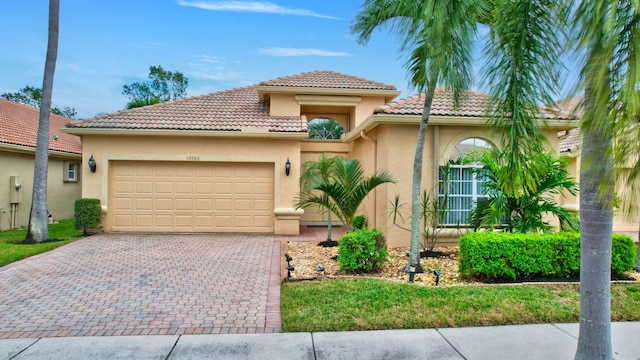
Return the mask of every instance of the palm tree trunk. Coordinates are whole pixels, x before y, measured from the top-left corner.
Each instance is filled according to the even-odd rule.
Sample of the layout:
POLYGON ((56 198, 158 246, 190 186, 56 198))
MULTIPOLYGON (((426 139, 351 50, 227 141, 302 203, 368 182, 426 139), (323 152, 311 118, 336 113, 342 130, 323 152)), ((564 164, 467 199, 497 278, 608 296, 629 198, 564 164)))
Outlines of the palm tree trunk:
POLYGON ((417 273, 422 273, 423 270, 420 264, 420 239, 421 235, 420 222, 421 202, 420 204, 421 195, 422 173, 424 148, 430 112, 437 82, 438 76, 435 75, 431 77, 425 96, 422 118, 420 124, 414 160, 413 171, 412 196, 411 221, 411 233, 410 246, 409 263, 405 271, 411 267, 415 267, 417 273))
MULTIPOLYGON (((583 125, 583 147, 581 157, 580 194, 581 250, 580 279, 580 320, 578 346, 575 359, 612 359, 611 324, 610 313, 611 245, 613 217, 614 174, 611 131, 606 131, 605 119, 597 115, 602 113, 594 111, 595 116, 585 116, 582 121, 599 123, 599 127, 592 124, 583 125)), ((593 106, 589 86, 585 92, 585 107, 593 106)))
POLYGON ((48 216, 46 200, 47 194, 48 153, 49 143, 49 116, 50 116, 53 81, 57 57, 59 25, 59 0, 50 0, 49 17, 48 44, 46 56, 39 120, 34 171, 32 203, 28 228, 25 243, 37 243, 45 241, 49 239, 48 227, 48 216))

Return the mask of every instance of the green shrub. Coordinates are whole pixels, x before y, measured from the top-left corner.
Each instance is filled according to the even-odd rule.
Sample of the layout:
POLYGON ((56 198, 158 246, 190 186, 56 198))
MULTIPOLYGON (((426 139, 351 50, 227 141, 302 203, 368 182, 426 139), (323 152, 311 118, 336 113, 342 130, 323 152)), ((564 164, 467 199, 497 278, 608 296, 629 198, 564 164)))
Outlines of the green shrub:
POLYGON ((74 208, 75 228, 78 230, 82 230, 85 235, 87 234, 87 230, 95 228, 101 223, 101 215, 100 200, 91 198, 76 199, 74 208))
POLYGON ((371 272, 378 269, 387 259, 387 254, 386 241, 381 231, 374 229, 361 229, 350 233, 345 234, 338 240, 338 252, 339 254, 337 259, 341 270, 351 272, 371 272))
MULTIPOLYGON (((459 272, 464 275, 490 279, 525 279, 535 277, 578 277, 580 270, 580 240, 579 233, 537 234, 499 233, 477 233, 468 234, 460 239, 459 264, 459 272)), ((619 274, 628 271, 635 262, 635 246, 630 236, 614 234, 612 241, 612 273, 619 274)))
POLYGON ((354 217, 351 222, 351 224, 354 230, 357 230, 367 228, 367 221, 365 216, 364 215, 361 215, 354 217))

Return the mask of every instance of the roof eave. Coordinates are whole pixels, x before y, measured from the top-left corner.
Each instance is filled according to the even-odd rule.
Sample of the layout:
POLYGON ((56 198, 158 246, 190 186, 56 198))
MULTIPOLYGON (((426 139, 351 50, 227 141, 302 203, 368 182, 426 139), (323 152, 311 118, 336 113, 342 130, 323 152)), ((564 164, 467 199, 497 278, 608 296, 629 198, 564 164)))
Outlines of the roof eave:
MULTIPOLYGON (((35 154, 37 148, 30 146, 19 145, 7 143, 0 143, 0 151, 4 151, 16 153, 27 154, 35 154)), ((55 157, 62 158, 81 159, 83 154, 77 153, 54 150, 49 149, 48 154, 55 157)))
POLYGON ((385 102, 389 102, 399 96, 401 92, 396 90, 372 89, 342 88, 307 87, 274 86, 270 85, 258 85, 256 88, 260 101, 264 101, 268 98, 268 94, 274 93, 285 94, 297 94, 330 95, 368 96, 382 96, 385 98, 385 102))
POLYGON ((302 139, 307 138, 308 132, 271 132, 266 129, 248 128, 238 131, 222 131, 200 130, 157 129, 127 129, 105 128, 65 128, 61 130, 65 133, 76 135, 97 135, 120 136, 170 136, 193 137, 215 137, 248 138, 266 138, 289 139, 302 139))
MULTIPOLYGON (((367 132, 378 126, 383 124, 404 125, 419 125, 423 115, 380 114, 373 114, 346 135, 343 139, 344 142, 351 142, 360 137, 361 132, 367 132)), ((467 117, 453 116, 431 115, 429 118, 429 125, 467 126, 480 127, 487 124, 487 117, 467 117)), ((539 120, 544 129, 566 130, 578 127, 581 121, 574 119, 567 120, 563 119, 546 119, 546 121, 539 120)))

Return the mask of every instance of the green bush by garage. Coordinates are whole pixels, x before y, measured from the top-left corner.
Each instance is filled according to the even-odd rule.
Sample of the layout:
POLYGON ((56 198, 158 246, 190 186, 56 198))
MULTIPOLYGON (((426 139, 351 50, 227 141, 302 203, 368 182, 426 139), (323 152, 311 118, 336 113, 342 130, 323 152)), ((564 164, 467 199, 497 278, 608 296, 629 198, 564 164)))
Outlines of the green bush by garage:
MULTIPOLYGON (((483 279, 513 279, 548 278, 574 278, 579 277, 580 267, 580 233, 568 232, 553 234, 484 233, 474 232, 460 238, 459 263, 459 270, 462 275, 483 279)), ((612 273, 618 275, 622 274, 630 269, 634 264, 636 253, 635 244, 629 235, 614 234, 612 240, 612 273)))

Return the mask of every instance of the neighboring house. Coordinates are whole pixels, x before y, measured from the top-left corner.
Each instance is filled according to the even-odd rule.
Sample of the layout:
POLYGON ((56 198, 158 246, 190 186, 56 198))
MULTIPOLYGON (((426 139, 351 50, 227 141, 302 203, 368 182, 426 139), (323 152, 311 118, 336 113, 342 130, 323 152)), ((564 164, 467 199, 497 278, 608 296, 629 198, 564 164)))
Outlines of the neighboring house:
MULTIPOLYGON (((618 178, 616 182, 616 191, 618 198, 617 207, 615 210, 613 222, 613 231, 623 233, 632 233, 637 236, 640 226, 640 216, 638 206, 640 202, 640 188, 638 182, 634 183, 635 190, 629 185, 626 177, 632 169, 618 166, 617 168, 618 178), (633 203, 633 211, 626 210, 633 203)), ((582 148, 582 136, 580 130, 576 128, 560 134, 560 140, 559 149, 560 155, 568 159, 568 170, 577 181, 580 181, 581 152, 582 148)), ((583 114, 583 96, 577 96, 571 98, 562 100, 557 103, 560 110, 566 113, 574 115, 579 119, 583 114)), ((579 195, 575 196, 567 195, 563 200, 563 205, 568 208, 579 210, 579 195)))
MULTIPOLYGON (((81 136, 83 140, 83 197, 100 198, 103 208, 103 229, 108 232, 263 232, 287 235, 299 234, 300 224, 312 224, 325 221, 322 213, 313 209, 297 210, 293 207, 300 189, 299 180, 302 163, 318 158, 324 152, 359 159, 368 174, 378 170, 387 170, 397 179, 397 184, 379 186, 364 203, 361 210, 369 219, 369 224, 387 232, 389 246, 406 246, 410 235, 394 227, 388 215, 390 204, 397 194, 409 205, 411 195, 412 165, 424 98, 417 96, 396 102, 391 101, 401 93, 394 86, 334 72, 316 71, 275 79, 251 86, 109 114, 68 124, 64 132, 81 136), (341 140, 307 139, 308 122, 316 119, 334 119, 345 129, 341 140), (92 154, 97 164, 97 173, 88 173, 87 160, 92 154)), ((438 183, 439 168, 469 149, 496 144, 497 140, 485 126, 484 112, 490 100, 487 96, 470 92, 464 94, 460 108, 454 111, 452 93, 443 89, 436 91, 425 149, 423 183, 426 190, 438 183)), ((478 196, 477 187, 469 186, 469 169, 460 165, 455 215, 449 220, 458 224, 465 219, 472 201, 478 196)), ((552 148, 557 150, 558 142, 557 132, 577 126, 568 116, 545 113, 547 124, 545 132, 552 148)))
MULTIPOLYGON (((32 198, 36 142, 40 110, 0 98, 0 164, 2 168, 0 179, 0 230, 28 226, 32 198)), ((47 204, 51 217, 55 220, 73 218, 75 200, 81 196, 81 142, 79 137, 59 131, 71 120, 58 115, 50 114, 49 160, 48 171, 47 204)))

